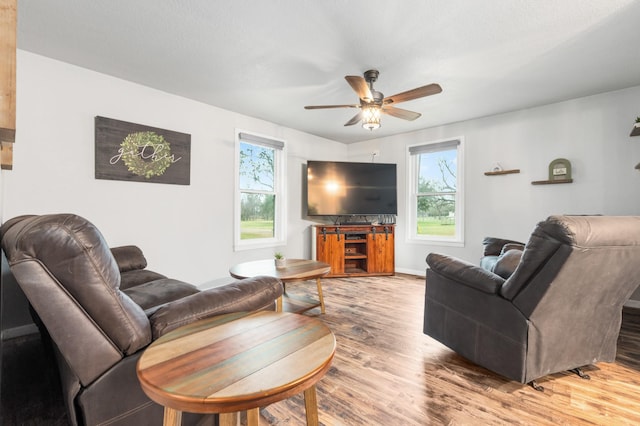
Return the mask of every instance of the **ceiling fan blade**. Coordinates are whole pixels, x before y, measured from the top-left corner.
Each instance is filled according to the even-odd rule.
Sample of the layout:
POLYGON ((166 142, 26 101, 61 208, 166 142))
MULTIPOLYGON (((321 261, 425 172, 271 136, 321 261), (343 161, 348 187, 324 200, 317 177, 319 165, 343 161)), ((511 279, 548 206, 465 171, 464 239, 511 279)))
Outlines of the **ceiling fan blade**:
POLYGON ((351 118, 348 122, 343 125, 345 126, 350 126, 356 124, 360 121, 362 120, 362 111, 359 111, 355 116, 351 118))
POLYGON ((422 115, 419 113, 403 109, 390 106, 384 106, 381 110, 384 114, 390 115, 394 117, 412 121, 420 117, 422 115))
POLYGON ((348 105, 324 105, 306 106, 303 108, 308 109, 320 109, 339 108, 359 108, 360 106, 361 105, 354 104, 350 104, 348 105))
POLYGON ((345 76, 345 78, 350 85, 353 89, 358 95, 360 99, 364 100, 365 102, 369 102, 373 101, 373 96, 369 87, 367 83, 363 77, 357 76, 345 76))
POLYGON ((428 85, 417 88, 396 94, 392 96, 386 97, 383 101, 384 104, 405 102, 411 100, 432 95, 442 92, 442 89, 439 84, 434 83, 428 85))

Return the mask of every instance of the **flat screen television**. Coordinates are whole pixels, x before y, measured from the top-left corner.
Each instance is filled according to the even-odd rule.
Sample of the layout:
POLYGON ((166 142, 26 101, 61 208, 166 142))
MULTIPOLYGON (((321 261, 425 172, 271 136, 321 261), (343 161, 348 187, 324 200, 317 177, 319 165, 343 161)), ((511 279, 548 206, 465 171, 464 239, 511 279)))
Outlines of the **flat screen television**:
POLYGON ((396 164, 322 161, 307 161, 307 215, 312 216, 356 216, 379 215, 397 215, 397 185, 396 164))

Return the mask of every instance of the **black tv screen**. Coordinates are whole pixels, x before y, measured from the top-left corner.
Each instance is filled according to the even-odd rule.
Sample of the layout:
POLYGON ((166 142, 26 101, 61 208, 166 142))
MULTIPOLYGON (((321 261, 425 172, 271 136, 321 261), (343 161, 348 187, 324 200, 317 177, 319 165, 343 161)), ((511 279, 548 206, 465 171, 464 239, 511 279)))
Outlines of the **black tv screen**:
POLYGON ((397 187, 396 164, 344 162, 314 161, 307 161, 307 215, 312 216, 383 215, 397 215, 397 187))

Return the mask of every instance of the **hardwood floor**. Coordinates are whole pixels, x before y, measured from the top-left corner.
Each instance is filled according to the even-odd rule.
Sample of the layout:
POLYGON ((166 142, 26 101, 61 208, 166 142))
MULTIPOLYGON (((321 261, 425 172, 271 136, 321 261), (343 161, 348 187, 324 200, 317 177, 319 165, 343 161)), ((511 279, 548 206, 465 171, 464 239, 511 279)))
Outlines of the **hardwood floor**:
MULTIPOLYGON (((585 370, 592 376, 589 382, 569 373, 558 374, 539 380, 546 390, 542 394, 528 386, 507 380, 469 362, 422 333, 424 279, 404 274, 389 277, 323 279, 326 315, 319 315, 319 307, 307 314, 320 316, 335 333, 338 345, 331 369, 316 386, 320 423, 327 426, 483 425, 640 425, 640 310, 625 309, 618 347, 618 361, 612 364, 601 363, 585 370)), ((7 425, 64 425, 66 421, 59 386, 46 372, 37 338, 26 338, 23 345, 17 339, 4 356, 0 421, 7 425)), ((299 395, 261 410, 260 425, 304 425, 304 402, 299 395)), ((313 298, 317 297, 315 281, 287 284, 287 292, 313 298)))
MULTIPOLYGON (((573 374, 565 373, 557 374, 538 380, 546 388, 544 393, 506 379, 467 361, 439 343, 422 333, 424 278, 403 275, 389 277, 323 279, 326 314, 321 316, 336 335, 338 346, 331 370, 317 385, 320 423, 326 425, 477 425, 529 425, 586 424, 611 425, 640 424, 640 311, 625 310, 618 350, 618 362, 611 364, 603 363, 585 368, 592 380, 584 380, 573 374)), ((262 409, 261 425, 304 425, 304 405, 301 395, 262 409)), ((314 297, 315 286, 312 282, 287 285, 288 293, 314 297)), ((319 315, 317 308, 307 314, 319 315)))

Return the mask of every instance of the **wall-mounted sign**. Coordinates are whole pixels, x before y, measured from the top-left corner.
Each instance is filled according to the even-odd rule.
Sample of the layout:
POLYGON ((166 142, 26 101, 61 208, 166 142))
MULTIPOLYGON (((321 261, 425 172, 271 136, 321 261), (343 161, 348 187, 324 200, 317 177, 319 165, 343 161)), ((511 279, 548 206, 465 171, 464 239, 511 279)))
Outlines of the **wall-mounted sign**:
POLYGON ((190 185, 190 135, 178 132, 96 116, 95 121, 95 179, 119 180, 190 185))

